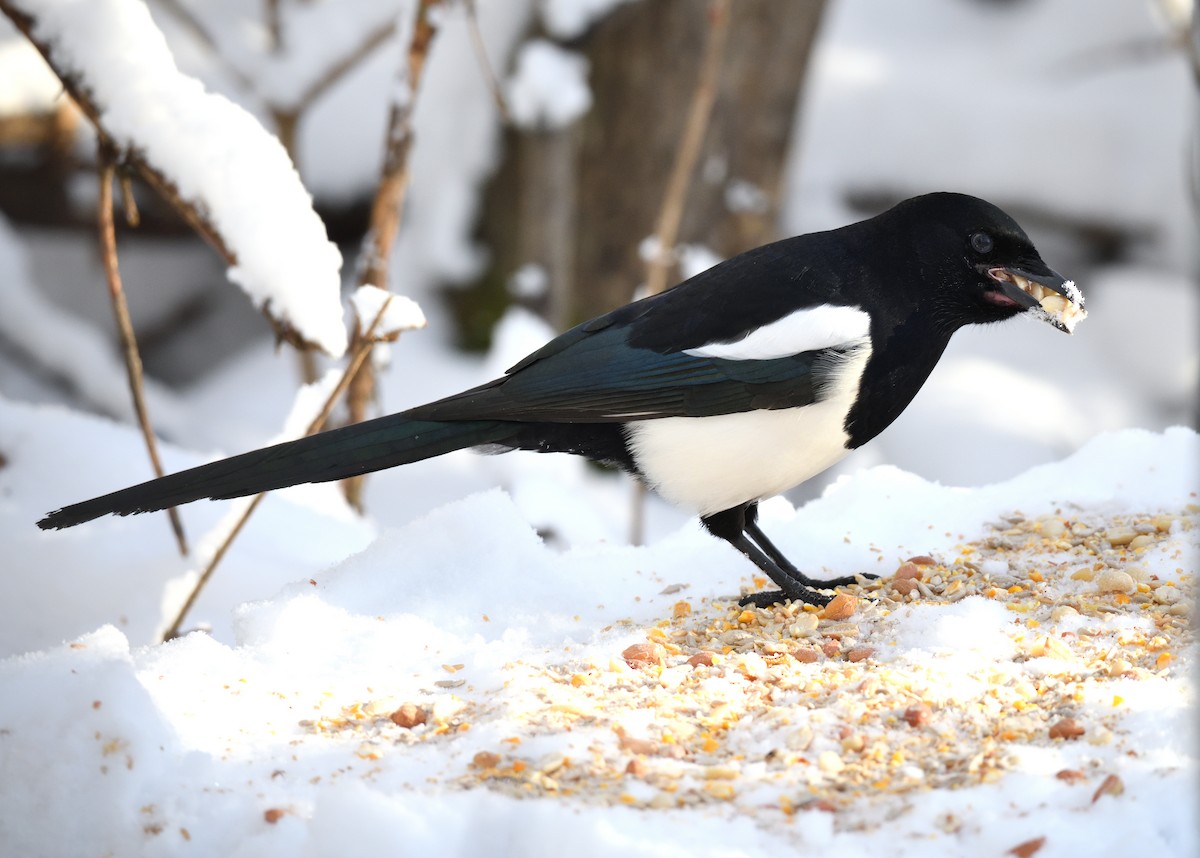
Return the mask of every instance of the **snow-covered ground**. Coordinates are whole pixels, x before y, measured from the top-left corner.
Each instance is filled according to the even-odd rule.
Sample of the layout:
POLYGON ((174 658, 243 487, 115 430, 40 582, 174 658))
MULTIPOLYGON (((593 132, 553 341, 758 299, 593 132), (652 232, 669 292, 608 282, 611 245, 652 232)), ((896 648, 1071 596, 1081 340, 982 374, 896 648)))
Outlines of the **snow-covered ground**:
MULTIPOLYGON (((1191 430, 1106 434, 1066 460, 980 490, 943 488, 889 466, 863 471, 797 511, 780 499, 764 509, 765 526, 820 574, 892 573, 906 557, 930 555, 906 599, 890 578, 862 589, 850 615, 736 608, 738 587, 751 587, 749 564, 691 524, 645 549, 598 544, 559 553, 542 542, 504 491, 478 493, 383 533, 282 496, 268 501, 218 580, 252 575, 271 596, 241 606, 218 639, 197 633, 164 645, 136 645, 184 564, 173 557, 164 521, 140 519, 96 522, 61 535, 36 532, 30 523, 61 496, 82 497, 115 476, 140 447, 134 432, 60 410, 4 404, 0 441, 9 461, 0 472, 5 649, 41 648, 0 663, 0 839, 11 854, 333 854, 347 845, 412 854, 553 854, 567 842, 581 855, 754 855, 827 846, 840 854, 991 855, 1044 836, 1044 854, 1195 854, 1194 638, 1191 630, 1200 439, 1191 430)), ((189 528, 215 516, 210 504, 187 511, 189 528)))
MULTIPOLYGON (((992 198, 1024 217, 1048 261, 1082 283, 1091 315, 1073 337, 1021 322, 960 334, 923 392, 896 425, 825 480, 764 506, 764 524, 784 550, 816 574, 883 573, 883 581, 853 588, 849 615, 736 608, 753 568, 680 512, 650 498, 646 548, 628 547, 630 484, 566 456, 455 454, 370 478, 364 520, 329 486, 298 487, 266 498, 189 616, 210 632, 154 644, 238 506, 203 502, 181 510, 195 556, 180 559, 163 515, 103 520, 57 534, 33 527, 46 511, 150 476, 137 431, 78 409, 128 419, 120 366, 104 352, 105 302, 84 311, 74 293, 102 290, 90 251, 50 233, 0 227, 0 853, 9 854, 341 854, 347 847, 442 855, 522 854, 763 855, 825 846, 843 854, 995 855, 1045 837, 1037 855, 1197 854, 1194 613, 1200 437, 1172 424, 1194 422, 1197 371, 1195 223, 1184 191, 1190 78, 1180 56, 1094 65, 1104 46, 1161 32, 1147 6, 1074 0, 1008 5, 922 0, 891 6, 844 0, 831 4, 799 128, 784 229, 797 232, 852 218, 854 198, 952 188, 992 198), (1092 260, 1075 227, 1098 222, 1136 237, 1119 265, 1092 260)), ((393 411, 490 379, 553 334, 528 313, 510 312, 484 360, 455 354, 436 282, 469 274, 481 259, 470 233, 478 186, 494 162, 500 131, 490 93, 475 64, 461 3, 446 8, 418 107, 413 183, 392 284, 417 299, 429 325, 388 347, 380 404, 393 411)), ((192 384, 150 386, 168 471, 262 444, 299 421, 293 356, 223 328, 169 359, 192 384)), ((377 169, 363 140, 379 140, 398 44, 391 40, 319 104, 300 130, 300 176, 326 197, 370 187, 377 169), (366 116, 379 129, 346 133, 366 116)), ((542 14, 550 36, 573 36, 612 1, 477 4, 491 56, 509 56, 530 14, 542 14)), ((189 257, 130 244, 121 254, 136 317, 168 318, 198 287, 159 288, 170 267, 210 274, 189 257)), ((532 122, 587 108, 578 65, 569 54, 552 54, 567 89, 548 88, 540 44, 511 67, 532 122)), ((265 56, 250 30, 232 34, 227 56, 267 82, 247 108, 287 102, 314 71, 291 75, 299 56, 265 56)), ((323 64, 385 17, 383 4, 353 2, 324 41, 332 4, 314 4, 293 46, 320 43, 323 64)), ((219 87, 221 76, 176 21, 160 15, 181 69, 219 87)), ((30 73, 28 86, 0 90, 0 110, 57 92, 30 73)))

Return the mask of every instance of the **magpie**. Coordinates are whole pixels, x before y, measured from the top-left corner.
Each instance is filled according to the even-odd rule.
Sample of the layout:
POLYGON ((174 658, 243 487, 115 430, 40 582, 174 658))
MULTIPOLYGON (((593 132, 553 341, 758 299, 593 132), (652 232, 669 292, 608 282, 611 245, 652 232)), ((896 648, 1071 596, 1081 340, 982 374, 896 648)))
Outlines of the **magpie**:
POLYGON ((37 523, 43 530, 69 527, 108 514, 124 515, 160 510, 203 498, 228 499, 299 484, 342 479, 469 448, 571 453, 618 466, 668 500, 699 514, 703 527, 741 552, 779 588, 746 596, 741 603, 763 606, 790 599, 823 606, 832 596, 817 591, 855 582, 853 577, 815 580, 796 568, 757 524, 758 502, 817 475, 886 429, 915 397, 958 328, 1030 314, 1068 333, 1086 313, 1079 289, 1048 267, 1018 224, 996 206, 972 196, 942 192, 912 198, 877 216, 842 228, 784 239, 735 256, 663 293, 639 300, 570 329, 486 384, 418 407, 203 465, 59 509, 37 523))

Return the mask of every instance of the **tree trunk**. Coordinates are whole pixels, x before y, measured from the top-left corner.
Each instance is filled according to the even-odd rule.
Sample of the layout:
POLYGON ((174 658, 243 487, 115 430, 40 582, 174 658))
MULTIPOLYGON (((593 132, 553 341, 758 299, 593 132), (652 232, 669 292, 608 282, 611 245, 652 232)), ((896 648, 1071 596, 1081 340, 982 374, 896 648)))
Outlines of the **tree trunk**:
MULTIPOLYGON (((548 292, 534 303, 557 327, 565 327, 628 302, 646 275, 638 244, 652 234, 698 75, 708 25, 705 0, 646 0, 619 7, 572 46, 589 60, 592 109, 570 128, 547 131, 510 130, 506 137, 506 156, 486 195, 480 239, 493 251, 490 269, 468 291, 452 295, 468 345, 485 346, 489 328, 510 300, 504 287, 515 270, 528 263, 538 264, 547 276, 548 292)), ((703 245, 723 258, 774 239, 780 189, 803 78, 824 3, 739 0, 734 4, 719 89, 700 163, 686 203, 679 242, 703 245)))

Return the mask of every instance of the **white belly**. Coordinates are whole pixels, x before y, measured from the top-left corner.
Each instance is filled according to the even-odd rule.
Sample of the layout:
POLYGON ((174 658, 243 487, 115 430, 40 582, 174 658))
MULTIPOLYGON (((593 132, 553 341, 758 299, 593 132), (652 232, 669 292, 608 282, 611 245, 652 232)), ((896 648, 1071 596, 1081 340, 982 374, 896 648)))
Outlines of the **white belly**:
POLYGON ((628 426, 629 440, 634 459, 651 487, 671 502, 707 515, 786 491, 838 462, 848 453, 844 419, 856 397, 862 372, 871 352, 867 346, 853 352, 835 374, 822 401, 805 407, 757 411, 707 417, 676 417, 633 422, 628 426))

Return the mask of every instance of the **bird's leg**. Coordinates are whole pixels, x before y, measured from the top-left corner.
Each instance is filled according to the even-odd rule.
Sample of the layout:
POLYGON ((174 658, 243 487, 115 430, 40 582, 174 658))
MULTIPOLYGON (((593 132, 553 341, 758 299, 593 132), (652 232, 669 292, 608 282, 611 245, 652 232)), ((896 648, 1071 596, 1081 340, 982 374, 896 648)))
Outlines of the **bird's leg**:
MULTIPOLYGON (((813 579, 796 568, 788 559, 770 540, 758 524, 758 502, 753 502, 746 507, 744 531, 778 566, 784 570, 795 580, 809 587, 829 588, 857 583, 855 576, 846 576, 829 580, 813 579)), ((865 573, 862 577, 872 579, 879 576, 865 573)))
MULTIPOLYGON (((785 560, 786 566, 780 564, 746 536, 748 504, 700 518, 701 522, 710 533, 728 542, 766 574, 781 589, 751 594, 739 600, 740 605, 754 604, 760 608, 791 599, 823 607, 831 600, 830 596, 818 592, 809 585, 807 579, 801 575, 785 560)), ((777 549, 772 546, 775 555, 782 558, 777 549)))

